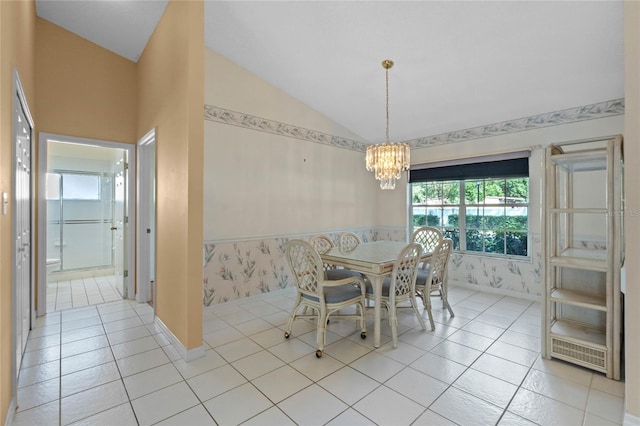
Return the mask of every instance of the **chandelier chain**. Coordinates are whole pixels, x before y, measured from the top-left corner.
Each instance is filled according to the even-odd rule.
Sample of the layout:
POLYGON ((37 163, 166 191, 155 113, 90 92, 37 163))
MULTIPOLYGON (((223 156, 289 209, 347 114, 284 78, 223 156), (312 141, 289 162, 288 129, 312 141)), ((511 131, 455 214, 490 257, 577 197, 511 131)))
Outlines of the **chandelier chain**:
POLYGON ((389 68, 386 68, 386 122, 386 142, 389 143, 390 141, 389 120, 389 68))

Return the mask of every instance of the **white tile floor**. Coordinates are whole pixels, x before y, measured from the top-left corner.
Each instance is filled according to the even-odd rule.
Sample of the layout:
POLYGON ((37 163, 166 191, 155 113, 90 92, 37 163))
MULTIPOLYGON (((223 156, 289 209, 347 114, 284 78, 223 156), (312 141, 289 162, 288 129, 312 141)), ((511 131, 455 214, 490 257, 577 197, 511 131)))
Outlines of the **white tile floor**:
POLYGON ((47 312, 51 312, 60 311, 68 309, 95 305, 113 301, 122 300, 122 297, 115 287, 115 276, 100 276, 66 280, 61 280, 47 283, 47 312))
POLYGON ((362 341, 353 321, 331 321, 324 357, 316 359, 314 325, 304 320, 296 321, 291 339, 284 340, 283 331, 295 294, 292 288, 204 309, 205 357, 186 364, 154 325, 150 306, 121 301, 52 313, 38 320, 37 328, 31 332, 19 379, 18 410, 13 425, 63 424, 94 425, 161 424, 186 425, 288 425, 351 425, 368 424, 391 425, 613 425, 622 423, 624 383, 608 380, 603 375, 556 361, 546 361, 539 358, 540 316, 538 303, 452 287, 449 295, 456 315, 453 319, 439 309, 434 313, 438 323, 435 331, 422 331, 412 313, 400 313, 399 346, 393 350, 388 325, 383 326, 383 346, 374 351, 371 338, 362 341))

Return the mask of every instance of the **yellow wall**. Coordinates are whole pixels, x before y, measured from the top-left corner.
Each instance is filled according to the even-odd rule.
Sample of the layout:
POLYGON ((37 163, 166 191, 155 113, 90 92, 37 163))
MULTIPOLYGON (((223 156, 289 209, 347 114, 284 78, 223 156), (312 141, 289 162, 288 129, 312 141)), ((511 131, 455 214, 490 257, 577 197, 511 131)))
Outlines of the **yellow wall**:
MULTIPOLYGON (((28 103, 37 125, 37 115, 33 113, 35 100, 34 69, 35 7, 34 2, 0 1, 0 192, 7 192, 10 200, 13 193, 12 180, 12 101, 13 70, 17 68, 28 103)), ((11 213, 0 218, 0 419, 6 418, 12 395, 12 319, 12 305, 11 250, 12 242, 11 213)))
POLYGON ((136 143, 136 100, 137 96, 136 83, 136 64, 41 18, 36 19, 36 85, 38 96, 35 111, 39 119, 38 125, 39 131, 87 138, 130 143, 136 143))
POLYGON ((157 221, 156 256, 157 315, 188 350, 202 345, 203 233, 203 150, 204 126, 203 120, 204 88, 204 4, 200 2, 170 1, 138 64, 138 138, 155 127, 157 142, 157 221))
POLYGON ((628 424, 636 424, 640 418, 640 362, 638 356, 640 352, 640 335, 637 330, 640 323, 640 264, 637 260, 640 256, 640 197, 636 184, 640 181, 640 3, 633 1, 625 1, 624 8, 625 60, 625 131, 624 135, 625 175, 625 239, 627 283, 625 318, 625 343, 626 361, 625 396, 626 412, 635 418, 635 422, 628 418, 628 424))

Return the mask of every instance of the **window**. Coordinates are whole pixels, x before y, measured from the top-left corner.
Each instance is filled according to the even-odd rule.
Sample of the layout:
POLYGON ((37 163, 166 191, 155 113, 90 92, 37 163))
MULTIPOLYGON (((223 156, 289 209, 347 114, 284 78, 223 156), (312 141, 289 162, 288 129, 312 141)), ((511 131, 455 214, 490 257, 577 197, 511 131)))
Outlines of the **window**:
POLYGON ((412 170, 410 176, 412 206, 411 211, 412 231, 421 226, 429 225, 439 228, 447 238, 454 240, 454 249, 465 252, 478 252, 496 255, 517 256, 527 256, 529 191, 528 186, 528 157, 515 160, 480 163, 412 170), (449 177, 463 177, 456 180, 449 177), (458 169, 455 174, 453 169, 458 169))
POLYGON ((101 200, 101 176, 97 174, 67 173, 62 173, 63 191, 63 200, 101 200))

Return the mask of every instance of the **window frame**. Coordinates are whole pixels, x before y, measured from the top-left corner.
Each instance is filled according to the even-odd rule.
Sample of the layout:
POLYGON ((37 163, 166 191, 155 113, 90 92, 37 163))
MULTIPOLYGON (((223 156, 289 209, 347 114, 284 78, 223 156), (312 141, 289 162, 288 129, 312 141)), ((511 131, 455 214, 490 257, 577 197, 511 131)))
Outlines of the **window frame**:
MULTIPOLYGON (((495 157, 488 161, 473 162, 469 159, 460 160, 463 166, 453 167, 451 162, 445 162, 437 163, 433 166, 428 165, 420 165, 412 167, 408 188, 409 208, 409 227, 410 235, 420 226, 430 225, 428 220, 429 210, 437 209, 440 222, 437 228, 447 235, 447 228, 457 231, 457 242, 455 250, 466 255, 495 257, 500 259, 531 260, 531 240, 530 179, 528 165, 528 155, 515 155, 516 158, 508 158, 517 170, 510 176, 513 170, 504 169, 495 176, 495 157), (425 199, 421 202, 416 203, 413 198, 414 190, 414 185, 432 185, 436 183, 449 184, 454 183, 458 184, 458 204, 447 204, 444 197, 439 204, 429 203, 425 186, 425 199), (473 203, 468 201, 465 192, 465 186, 474 181, 482 184, 484 194, 487 182, 505 181, 504 196, 497 195, 499 203, 486 203, 488 195, 478 199, 473 203), (526 209, 526 229, 513 229, 508 226, 506 209, 510 207, 526 209), (526 179, 527 191, 527 196, 525 200, 509 200, 512 196, 507 191, 507 182, 513 179, 526 179), (509 240, 508 236, 510 232, 526 234, 526 255, 509 253, 509 240), (492 207, 503 210, 504 221, 501 228, 496 228, 494 223, 491 228, 486 225, 486 211, 492 207), (502 252, 487 252, 487 241, 485 237, 487 232, 500 235, 502 240, 502 252), (470 230, 477 230, 481 236, 481 251, 468 249, 467 235, 470 230), (458 221, 457 226, 444 226, 444 215, 447 208, 458 209, 458 221), (477 226, 469 228, 468 223, 468 208, 475 208, 482 209, 481 219, 477 226), (414 225, 414 208, 424 208, 425 215, 424 225, 414 225), (459 176, 450 173, 456 169, 460 171, 459 176), (469 174, 469 170, 473 170, 473 174, 469 174), (434 179, 428 179, 432 174, 434 179)), ((491 215, 488 217, 498 217, 501 215, 491 215)))

